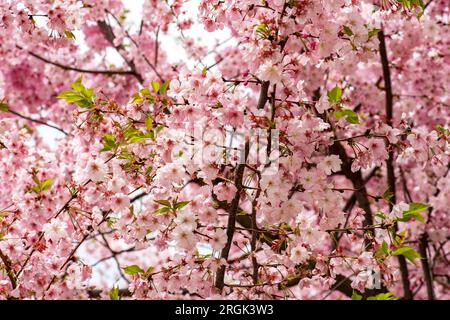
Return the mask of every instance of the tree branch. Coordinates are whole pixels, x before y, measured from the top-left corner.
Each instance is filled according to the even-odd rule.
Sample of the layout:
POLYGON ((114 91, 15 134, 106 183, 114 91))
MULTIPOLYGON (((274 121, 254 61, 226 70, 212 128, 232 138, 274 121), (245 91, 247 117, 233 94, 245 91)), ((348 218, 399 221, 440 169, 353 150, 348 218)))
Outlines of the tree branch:
MULTIPOLYGON (((74 71, 82 73, 96 74, 111 75, 131 75, 136 76, 136 72, 132 70, 96 70, 80 68, 69 66, 53 61, 50 60, 40 55, 30 51, 27 51, 29 55, 33 56, 35 58, 44 62, 52 65, 67 71, 74 71)), ((21 49, 23 48, 19 47, 17 48, 21 49)))
POLYGON ((259 97, 258 103, 257 105, 257 109, 263 109, 268 99, 268 91, 270 84, 270 82, 268 81, 263 81, 261 87, 261 91, 259 97))
POLYGON ((429 263, 428 258, 427 252, 428 250, 428 235, 426 232, 421 235, 419 243, 419 253, 421 256, 421 261, 424 278, 427 289, 428 300, 433 300, 435 299, 435 295, 433 285, 433 281, 432 274, 429 263))
MULTIPOLYGON (((393 98, 391 78, 389 63, 386 46, 384 30, 382 29, 378 34, 380 55, 383 72, 384 82, 384 86, 386 94, 386 123, 391 127, 393 123, 393 98)), ((388 158, 386 162, 387 170, 388 189, 393 195, 389 204, 390 212, 396 202, 396 185, 394 168, 393 164, 394 160, 394 151, 390 149, 388 158)), ((404 292, 404 298, 408 300, 412 299, 413 295, 410 287, 409 276, 406 259, 403 255, 399 255, 398 258, 401 274, 404 292)), ((388 148, 390 142, 386 141, 388 148)), ((394 229, 397 230, 397 224, 394 229)))
POLYGON ((26 120, 36 123, 52 128, 61 132, 65 135, 70 135, 70 134, 63 130, 63 129, 51 124, 45 122, 38 119, 34 119, 30 117, 23 115, 13 110, 9 109, 9 113, 10 113, 26 120))
MULTIPOLYGON (((163 82, 165 81, 161 74, 160 74, 156 68, 156 66, 151 63, 145 54, 141 53, 141 55, 147 64, 153 71, 162 83, 163 82)), ((138 43, 132 37, 127 30, 124 30, 125 34, 136 47, 136 48, 140 49, 140 47, 138 43)), ((118 25, 122 27, 122 26, 121 22, 117 19, 117 17, 107 10, 107 11, 116 22, 118 25)), ((112 31, 111 26, 110 26, 103 22, 109 29, 111 33, 113 35, 112 31)), ((113 42, 110 41, 111 43, 116 49, 120 54, 119 50, 119 47, 115 46, 113 42)), ((133 62, 130 63, 134 66, 132 68, 130 64, 130 68, 133 70, 136 70, 133 62)), ((141 84, 143 80, 141 76, 141 82, 140 80, 141 84)))
MULTIPOLYGON (((248 156, 249 146, 249 142, 246 142, 244 149, 243 159, 240 159, 241 163, 236 166, 235 172, 234 183, 237 190, 232 201, 230 206, 229 213, 227 228, 227 241, 224 247, 221 252, 221 258, 227 260, 230 251, 235 230, 236 215, 239 207, 239 203, 243 187, 242 182, 245 169, 245 164, 248 156)), ((217 272, 215 285, 221 292, 224 286, 224 281, 226 266, 222 265, 217 272)))
POLYGON ((131 70, 132 73, 139 82, 141 84, 143 84, 143 79, 141 75, 137 72, 136 67, 133 61, 129 61, 122 53, 121 50, 121 46, 117 46, 114 44, 115 36, 110 25, 109 25, 104 21, 98 21, 97 24, 101 31, 104 35, 107 40, 116 50, 131 70))
POLYGON ((10 259, 0 250, 0 258, 3 263, 5 267, 6 272, 13 288, 14 290, 17 286, 17 278, 13 268, 12 267, 12 263, 10 259))

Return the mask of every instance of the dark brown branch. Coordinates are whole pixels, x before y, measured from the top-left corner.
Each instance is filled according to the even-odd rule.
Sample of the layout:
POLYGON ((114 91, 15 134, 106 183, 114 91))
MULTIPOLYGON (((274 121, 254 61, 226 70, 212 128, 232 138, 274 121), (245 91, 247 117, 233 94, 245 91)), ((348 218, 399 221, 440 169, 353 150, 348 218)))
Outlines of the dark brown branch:
MULTIPOLYGON (((384 30, 382 29, 378 34, 380 55, 383 72, 385 93, 386 93, 386 122, 389 126, 393 126, 393 98, 391 76, 389 65, 389 61, 387 53, 384 30)), ((393 195, 389 204, 389 208, 391 211, 396 201, 396 185, 394 167, 394 154, 393 150, 389 150, 388 160, 386 161, 387 171, 388 189, 393 195)), ((406 259, 403 255, 399 255, 398 258, 401 274, 404 293, 404 299, 409 300, 413 298, 413 295, 410 287, 409 276, 406 259)), ((389 143, 387 140, 386 144, 389 149, 389 143)), ((394 229, 397 230, 397 224, 394 229)))
MULTIPOLYGON (((347 225, 351 214, 351 210, 352 210, 357 200, 356 197, 356 191, 355 190, 347 201, 343 209, 343 211, 347 213, 346 221, 345 222, 343 227, 345 228, 347 225)), ((375 167, 364 179, 363 182, 365 186, 370 180, 373 176, 375 176, 379 169, 379 167, 375 167)), ((339 233, 334 239, 332 242, 332 250, 336 249, 339 243, 339 242, 343 235, 343 233, 339 233)))
MULTIPOLYGON (((62 207, 58 210, 56 214, 53 218, 57 218, 61 213, 68 209, 71 202, 74 199, 78 196, 78 191, 76 191, 71 194, 71 196, 62 207)), ((20 269, 17 273, 17 278, 21 274, 29 261, 36 250, 36 247, 33 247, 30 253, 25 260, 20 269)), ((38 240, 38 242, 42 240, 44 236, 44 232, 42 232, 38 240)), ((82 185, 85 186, 91 182, 91 180, 89 180, 82 185)))
MULTIPOLYGON (((339 141, 334 141, 333 145, 329 147, 330 154, 338 155, 342 163, 341 170, 345 177, 351 181, 355 190, 355 194, 356 200, 365 213, 364 216, 363 226, 365 227, 373 225, 373 217, 370 205, 370 203, 364 180, 362 176, 361 170, 353 172, 351 167, 352 163, 352 159, 348 156, 344 147, 339 141)), ((313 102, 319 101, 321 94, 321 89, 319 86, 313 93, 313 102)), ((364 247, 367 249, 371 247, 371 240, 365 237, 364 242, 364 247)), ((328 122, 333 128, 333 124, 322 114, 322 119, 328 122)), ((374 235, 372 231, 368 230, 366 233, 369 237, 374 235)), ((320 116, 318 112, 313 108, 317 116, 320 116)))
MULTIPOLYGON (((341 143, 336 140, 330 148, 331 153, 338 155, 342 163, 342 171, 346 178, 351 181, 355 190, 354 194, 357 201, 359 205, 365 212, 363 226, 368 226, 373 225, 373 217, 368 195, 363 177, 361 171, 353 172, 351 169, 352 160, 350 159, 341 143)), ((369 240, 365 241, 365 248, 370 248, 370 241, 369 240)), ((369 230, 368 229, 368 234, 374 233, 369 230)))
MULTIPOLYGON (((161 75, 156 68, 156 66, 151 63, 145 54, 142 53, 141 55, 147 64, 153 71, 162 83, 163 82, 165 81, 163 77, 161 75)), ((140 49, 139 45, 133 38, 129 33, 128 31, 124 29, 125 34, 136 47, 136 48, 140 49)), ((122 24, 116 16, 107 10, 107 11, 116 22, 118 25, 122 27, 122 24)), ((134 64, 134 62, 127 62, 132 70, 136 70, 134 64)), ((120 53, 120 49, 124 49, 121 47, 115 46, 113 42, 110 43, 116 48, 121 55, 123 55, 120 53)), ((105 24, 109 30, 109 31, 114 37, 111 26, 110 26, 105 23, 105 24)))
POLYGON ((17 286, 17 278, 13 268, 11 260, 0 250, 0 258, 4 265, 5 270, 7 275, 10 280, 11 284, 14 290, 17 286))
POLYGON ((130 199, 130 202, 133 203, 138 200, 146 196, 147 195, 149 194, 147 192, 143 192, 139 194, 130 199))
POLYGON ((105 247, 109 250, 115 262, 119 273, 124 280, 128 283, 130 283, 130 281, 125 275, 122 270, 120 263, 117 257, 117 253, 113 250, 107 240, 105 235, 103 234, 101 234, 101 236, 104 242, 105 247))
POLYGON ((428 235, 425 231, 421 236, 419 243, 419 253, 421 256, 421 260, 422 268, 424 276, 424 280, 427 288, 427 292, 428 300, 433 300, 435 299, 435 295, 433 286, 433 282, 432 273, 430 267, 427 253, 428 249, 428 235))
POLYGON ((157 67, 158 63, 159 45, 159 36, 160 28, 159 25, 156 31, 155 40, 155 47, 154 64, 155 68, 157 67))
MULTIPOLYGON (((255 254, 256 254, 257 247, 256 246, 259 233, 258 230, 257 222, 256 207, 261 193, 261 189, 259 188, 258 187, 255 197, 252 202, 252 209, 251 220, 252 224, 251 239, 251 244, 252 258, 251 256, 253 270, 252 275, 253 283, 256 284, 258 283, 259 267, 255 254)), ((259 185, 260 175, 258 175, 258 183, 259 185)))
POLYGON ((270 84, 270 82, 268 81, 264 81, 261 85, 261 90, 257 106, 258 109, 263 109, 268 99, 268 91, 270 84))
MULTIPOLYGON (((62 270, 73 258, 76 252, 79 248, 89 236, 89 234, 86 234, 78 243, 72 250, 69 255, 59 269, 62 270)), ((50 288, 55 282, 58 276, 54 275, 46 288, 45 292, 46 290, 47 292, 50 288)))
MULTIPOLYGON (((87 291, 87 292, 90 299, 100 299, 105 291, 104 291, 100 289, 91 289, 87 291)), ((131 292, 127 289, 120 289, 119 292, 119 297, 130 297, 132 296, 132 292, 131 292)))
POLYGON ((110 25, 109 25, 104 21, 98 21, 97 24, 99 27, 101 31, 107 40, 116 50, 130 68, 134 76, 139 82, 139 83, 143 84, 143 77, 137 72, 136 67, 133 61, 129 61, 122 53, 121 51, 123 48, 122 46, 118 46, 114 44, 115 36, 110 25))
POLYGON ((430 3, 431 5, 434 0, 431 0, 427 2, 424 6, 423 11, 425 11, 430 5, 430 3))
POLYGON ((71 135, 62 129, 56 126, 45 122, 38 119, 34 119, 30 117, 23 115, 13 110, 9 109, 9 111, 10 113, 19 117, 26 120, 39 124, 52 128, 61 132, 65 135, 71 135))
MULTIPOLYGON (((230 208, 228 212, 229 214, 227 228, 227 241, 224 247, 221 252, 221 258, 227 260, 230 251, 235 230, 236 215, 239 208, 239 203, 241 196, 241 192, 243 188, 242 182, 245 169, 245 164, 248 156, 249 148, 249 142, 246 142, 243 152, 244 152, 242 159, 240 159, 241 163, 236 166, 234 180, 234 184, 237 190, 231 203, 230 208)), ((224 286, 224 281, 226 266, 222 265, 217 272, 215 283, 215 285, 221 292, 224 286)))
MULTIPOLYGON (((131 75, 136 76, 136 75, 135 71, 129 70, 98 70, 79 68, 66 65, 53 61, 50 60, 33 52, 29 51, 28 50, 28 54, 44 62, 52 65, 67 71, 74 71, 82 73, 94 74, 113 75, 131 75)), ((18 48, 22 49, 21 47, 18 48)))

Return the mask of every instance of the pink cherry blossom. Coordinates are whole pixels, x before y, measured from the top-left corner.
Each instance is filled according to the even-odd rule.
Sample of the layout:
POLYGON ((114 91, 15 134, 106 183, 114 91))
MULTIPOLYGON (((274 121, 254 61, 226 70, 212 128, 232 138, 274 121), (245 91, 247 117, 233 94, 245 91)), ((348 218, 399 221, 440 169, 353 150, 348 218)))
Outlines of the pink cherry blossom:
POLYGON ((448 1, 346 0, 189 1, 59 0, 5 0, 0 3, 0 268, 0 299, 322 299, 381 298, 390 294, 400 299, 448 299, 449 210, 447 201, 450 197, 449 146, 450 131, 448 1))

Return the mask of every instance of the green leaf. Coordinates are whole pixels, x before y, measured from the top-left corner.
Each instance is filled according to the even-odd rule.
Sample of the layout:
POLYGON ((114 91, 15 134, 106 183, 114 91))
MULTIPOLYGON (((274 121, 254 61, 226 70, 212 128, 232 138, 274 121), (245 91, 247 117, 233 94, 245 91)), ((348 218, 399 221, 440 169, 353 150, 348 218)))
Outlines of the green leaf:
POLYGON ((76 103, 79 107, 84 108, 91 108, 94 104, 95 99, 94 90, 91 88, 86 88, 82 83, 82 77, 79 77, 71 86, 73 90, 65 91, 56 97, 64 100, 68 103, 76 103))
POLYGON ((149 266, 146 271, 145 274, 148 275, 152 273, 155 269, 154 267, 150 266, 149 266))
POLYGON ((40 181, 39 180, 34 174, 32 178, 36 185, 31 187, 30 190, 36 193, 39 193, 47 190, 50 189, 54 180, 54 178, 50 178, 40 181))
POLYGON ((358 294, 354 289, 351 297, 351 300, 362 300, 362 295, 358 294))
POLYGON ((49 189, 49 187, 50 189, 54 180, 54 178, 48 178, 50 179, 46 179, 41 182, 40 187, 41 191, 44 191, 49 189))
POLYGON ((4 103, 5 102, 0 102, 0 111, 5 112, 9 112, 9 108, 8 104, 4 103))
POLYGON ((118 300, 120 299, 119 295, 120 291, 118 286, 113 286, 111 290, 109 292, 109 296, 111 300, 118 300))
POLYGON ((267 36, 270 32, 269 27, 268 29, 267 25, 263 24, 257 24, 256 26, 255 24, 256 29, 256 33, 258 33, 262 35, 263 36, 267 36))
POLYGON ((132 98, 131 103, 137 103, 142 102, 142 98, 141 98, 139 93, 136 93, 132 95, 133 100, 132 98))
MULTIPOLYGON (((436 128, 436 130, 444 135, 450 135, 450 130, 447 128, 441 125, 437 125, 436 128)), ((1 103, 0 105, 0 111, 1 109, 1 103)))
POLYGON ((170 85, 170 80, 166 80, 162 86, 160 90, 161 95, 162 94, 166 94, 167 91, 170 85))
POLYGON ((389 247, 387 242, 385 241, 383 241, 382 245, 376 250, 375 254, 375 258, 377 259, 381 259, 385 257, 385 256, 389 254, 389 247))
POLYGON ((159 133, 164 127, 163 125, 159 125, 155 130, 155 139, 159 133))
POLYGON ((146 135, 143 132, 131 125, 129 125, 124 129, 123 133, 126 141, 130 144, 140 142, 150 137, 146 135))
POLYGON ((383 193, 382 198, 386 200, 386 201, 390 201, 390 200, 394 195, 394 194, 391 190, 390 192, 390 188, 389 188, 383 193))
POLYGON ((127 160, 134 161, 135 159, 134 155, 131 153, 126 149, 122 150, 117 156, 118 159, 123 159, 127 160))
POLYGON ((145 120, 145 125, 148 131, 152 131, 153 127, 153 118, 151 116, 147 116, 145 120))
POLYGON ((125 273, 129 275, 133 275, 141 273, 144 273, 144 269, 143 271, 139 266, 135 265, 131 265, 124 268, 123 269, 125 273))
POLYGON ((155 81, 152 81, 151 83, 152 89, 153 87, 154 92, 158 93, 160 88, 160 83, 155 81))
POLYGON ((64 33, 67 38, 71 39, 76 40, 76 38, 73 32, 69 30, 65 30, 64 33))
POLYGON ((103 150, 102 148, 101 152, 109 151, 114 149, 118 146, 116 144, 115 137, 111 134, 106 134, 102 137, 103 145, 103 150))
POLYGON ((368 33, 369 38, 371 38, 378 35, 378 33, 382 30, 375 28, 373 29, 371 29, 368 33))
POLYGON ((162 205, 167 207, 171 207, 171 203, 167 200, 155 200, 155 202, 162 205))
POLYGON ((165 213, 170 211, 170 208, 168 207, 164 207, 159 209, 158 209, 153 212, 153 214, 160 214, 165 213))
POLYGON ((416 263, 413 261, 417 258, 421 258, 420 254, 419 254, 413 249, 411 247, 405 246, 406 247, 402 247, 393 251, 392 254, 396 256, 402 255, 407 259, 413 263, 416 263))
POLYGON ((399 219, 396 220, 400 221, 405 222, 415 219, 422 222, 425 222, 425 220, 421 214, 419 213, 424 211, 429 208, 429 205, 421 203, 411 203, 409 204, 409 208, 408 210, 403 212, 403 217, 399 219))
POLYGON ((378 217, 383 220, 384 219, 386 218, 383 212, 379 211, 377 211, 375 215, 377 217, 378 217))
POLYGON ((386 293, 381 293, 375 296, 369 297, 368 296, 367 300, 397 300, 399 299, 392 294, 394 293, 388 292, 386 293))
POLYGON ((388 244, 386 241, 383 241, 381 248, 383 253, 388 254, 389 251, 388 244))
POLYGON ((33 174, 32 179, 37 185, 40 185, 41 182, 40 181, 35 174, 34 176, 33 174))
POLYGON ((348 36, 353 36, 353 32, 352 31, 348 26, 344 26, 343 29, 344 33, 348 36))
POLYGON ((342 93, 342 89, 338 86, 336 85, 332 90, 327 93, 328 99, 330 103, 338 103, 341 101, 342 93))
POLYGON ((35 186, 31 187, 31 190, 36 193, 39 193, 40 191, 40 187, 38 186, 35 186))
POLYGON ((419 213, 429 208, 429 206, 428 204, 418 203, 410 203, 409 210, 408 210, 403 213, 419 213))
POLYGON ((398 218, 397 221, 403 222, 407 222, 413 219, 417 220, 423 223, 425 222, 425 220, 421 214, 417 213, 412 213, 408 214, 404 214, 402 218, 398 218))
POLYGON ((189 201, 185 201, 183 202, 179 202, 175 204, 174 204, 173 208, 174 210, 178 210, 183 208, 189 204, 191 202, 189 201))
POLYGON ((84 85, 82 83, 83 78, 81 75, 80 78, 79 76, 75 82, 71 84, 71 88, 77 92, 80 93, 84 91, 85 89, 84 85))
POLYGON ((358 124, 360 123, 359 118, 357 113, 352 110, 345 108, 343 108, 332 113, 338 119, 345 117, 346 121, 352 124, 358 124))

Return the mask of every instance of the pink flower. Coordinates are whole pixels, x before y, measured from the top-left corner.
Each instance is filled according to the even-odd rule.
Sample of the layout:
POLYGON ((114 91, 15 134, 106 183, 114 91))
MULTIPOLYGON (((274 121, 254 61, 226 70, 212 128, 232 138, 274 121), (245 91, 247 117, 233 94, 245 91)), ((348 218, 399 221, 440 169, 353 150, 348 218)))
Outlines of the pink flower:
POLYGON ((261 65, 259 69, 257 74, 259 78, 263 81, 268 81, 273 84, 281 83, 282 79, 282 68, 271 60, 267 60, 266 62, 261 65))
POLYGON ((369 274, 365 271, 358 273, 351 283, 351 287, 361 292, 364 292, 369 279, 369 274))
POLYGON ((116 212, 120 212, 130 207, 130 200, 128 196, 124 194, 120 193, 119 194, 115 194, 115 195, 111 197, 110 205, 112 210, 116 212))
POLYGON ((370 266, 373 265, 373 253, 367 251, 358 256, 354 263, 355 268, 358 268, 362 270, 365 269, 370 266))
POLYGON ((226 230, 220 229, 216 229, 211 238, 209 241, 210 244, 213 249, 217 251, 221 250, 225 245, 227 241, 227 237, 226 230))
POLYGON ((100 182, 105 180, 107 171, 107 166, 104 162, 104 161, 98 158, 94 160, 92 159, 88 161, 86 168, 86 176, 90 179, 95 182, 100 182))
POLYGON ((183 210, 177 214, 177 216, 174 221, 180 226, 183 226, 183 228, 188 229, 194 230, 195 229, 197 224, 195 215, 191 212, 187 210, 183 210))
POLYGON ((333 172, 338 172, 341 168, 342 161, 340 159, 338 155, 331 155, 326 157, 317 165, 318 169, 319 169, 325 172, 325 174, 329 175, 333 172))
POLYGON ((222 112, 223 122, 236 128, 241 126, 243 124, 244 118, 242 111, 241 111, 236 108, 230 107, 226 107, 222 112))
POLYGON ((197 242, 196 238, 191 228, 180 225, 182 226, 177 226, 173 231, 173 237, 176 241, 178 247, 185 249, 189 251, 194 250, 197 242))
POLYGON ((299 264, 306 262, 309 256, 309 252, 308 251, 305 247, 298 245, 291 249, 290 259, 294 262, 294 263, 299 264))
POLYGON ((213 187, 213 191, 216 195, 218 200, 221 201, 226 201, 230 202, 233 198, 235 195, 237 191, 236 187, 232 184, 230 183, 226 183, 222 182, 213 187))
POLYGON ((319 113, 321 114, 325 111, 326 111, 331 108, 331 106, 326 95, 322 95, 320 99, 319 100, 315 105, 316 108, 319 113))
POLYGON ((57 218, 53 218, 49 223, 45 224, 43 228, 44 236, 46 240, 51 240, 54 242, 56 242, 63 238, 67 236, 67 224, 59 219, 57 218))

